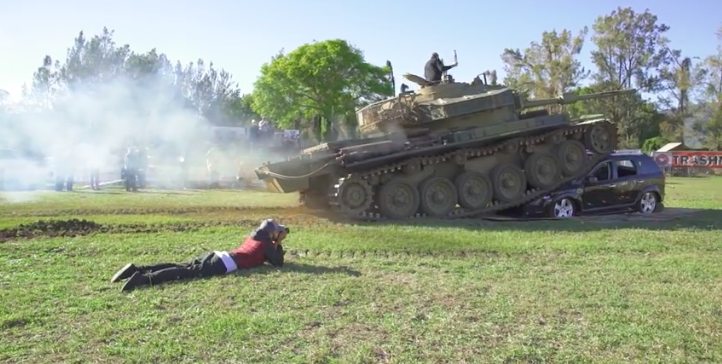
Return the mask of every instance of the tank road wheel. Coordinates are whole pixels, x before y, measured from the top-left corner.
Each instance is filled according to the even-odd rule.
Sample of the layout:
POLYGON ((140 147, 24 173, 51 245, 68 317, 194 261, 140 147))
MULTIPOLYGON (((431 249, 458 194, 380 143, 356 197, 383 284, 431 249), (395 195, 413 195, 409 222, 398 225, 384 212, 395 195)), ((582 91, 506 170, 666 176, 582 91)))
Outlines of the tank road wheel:
POLYGON ((449 179, 443 178, 430 178, 422 183, 420 190, 421 198, 420 203, 422 211, 432 217, 445 217, 453 210, 457 203, 458 195, 456 186, 449 179))
POLYGON ((521 198, 526 190, 527 183, 524 171, 519 167, 512 164, 507 164, 496 167, 492 173, 493 186, 495 199, 501 202, 512 202, 521 198))
POLYGON ((400 178, 395 178, 383 185, 378 192, 378 199, 377 203, 380 211, 384 216, 390 219, 400 219, 412 217, 418 210, 420 203, 420 195, 418 189, 408 181, 400 178))
POLYGON ((559 160, 556 156, 550 153, 540 152, 532 154, 525 162, 524 170, 529 184, 534 187, 542 189, 551 187, 557 183, 561 178, 561 172, 559 160))
POLYGON ((339 188, 338 197, 338 203, 344 213, 351 215, 359 215, 368 209, 373 204, 373 191, 370 185, 366 180, 360 179, 350 179, 344 181, 339 188))
POLYGON ((459 205, 466 209, 473 210, 481 208, 487 205, 492 201, 493 193, 492 183, 488 176, 477 172, 466 172, 456 178, 456 185, 459 205))
POLYGON ((604 154, 609 153, 616 147, 616 133, 613 127, 606 123, 599 123, 591 126, 584 134, 584 143, 586 148, 597 154, 604 154))
POLYGON ((558 157, 560 164, 560 168, 564 176, 572 176, 576 174, 585 166, 587 157, 586 154, 586 149, 582 143, 576 140, 567 140, 558 145, 556 149, 556 156, 558 157))

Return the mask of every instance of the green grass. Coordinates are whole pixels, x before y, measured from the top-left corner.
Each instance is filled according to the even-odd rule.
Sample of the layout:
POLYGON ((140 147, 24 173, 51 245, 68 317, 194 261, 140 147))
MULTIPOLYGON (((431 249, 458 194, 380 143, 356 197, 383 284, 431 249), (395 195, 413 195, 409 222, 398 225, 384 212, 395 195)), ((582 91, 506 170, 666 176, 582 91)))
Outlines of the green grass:
POLYGON ((44 214, 48 212, 77 212, 94 211, 150 209, 154 210, 173 209, 203 209, 278 207, 284 207, 296 205, 298 198, 292 194, 285 195, 272 193, 250 191, 242 193, 233 190, 205 191, 195 190, 181 191, 159 190, 146 190, 135 193, 128 193, 119 188, 111 188, 98 191, 88 190, 81 190, 59 193, 52 191, 26 192, 20 192, 0 194, 0 215, 15 214, 44 214))
MULTIPOLYGON (((0 229, 38 220, 84 218, 118 229, 118 233, 8 241, 0 245, 0 361, 38 363, 72 362, 157 363, 526 363, 560 362, 722 363, 722 267, 721 210, 712 210, 667 221, 611 221, 589 219, 561 222, 424 221, 420 224, 345 224, 295 208, 295 197, 249 192, 191 192, 173 196, 159 192, 140 194, 79 192, 42 194, 27 202, 0 204, 0 229), (117 269, 129 262, 184 261, 207 251, 235 247, 259 220, 266 217, 275 217, 295 228, 287 243, 287 268, 265 267, 219 278, 162 285, 125 294, 107 280, 117 269), (146 224, 160 228, 146 233, 130 233, 121 227, 146 224), (170 232, 159 227, 193 223, 201 224, 186 232, 170 232)), ((722 208, 722 178, 691 179, 669 178, 667 207, 718 209, 722 208)), ((4 196, 14 202, 20 197, 4 196)))

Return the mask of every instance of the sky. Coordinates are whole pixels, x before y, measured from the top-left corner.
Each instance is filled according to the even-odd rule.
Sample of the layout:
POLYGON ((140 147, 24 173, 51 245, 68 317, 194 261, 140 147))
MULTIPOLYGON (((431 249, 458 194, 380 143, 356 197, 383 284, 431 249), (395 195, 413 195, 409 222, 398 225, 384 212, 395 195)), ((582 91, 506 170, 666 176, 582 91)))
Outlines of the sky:
MULTIPOLYGON (((457 50, 459 66, 450 73, 458 80, 469 82, 478 74, 494 68, 503 79, 503 67, 500 56, 505 48, 525 48, 531 41, 540 40, 542 31, 569 29, 576 33, 585 26, 591 27, 597 17, 611 12, 620 5, 629 6, 640 13, 647 9, 659 17, 659 21, 672 27, 669 33, 673 48, 681 48, 687 56, 703 57, 714 52, 717 44, 715 32, 722 24, 722 2, 694 0, 668 2, 631 0, 622 3, 604 0, 585 2, 570 0, 551 0, 543 2, 517 0, 469 2, 428 0, 408 2, 367 1, 290 0, 237 1, 131 0, 108 2, 84 0, 24 0, 20 1, 0 1, 0 88, 9 91, 15 100, 19 97, 23 83, 28 83, 45 55, 63 60, 74 39, 82 29, 88 37, 101 33, 104 26, 115 31, 115 42, 130 45, 135 52, 144 52, 154 48, 166 54, 171 60, 186 63, 200 58, 230 72, 244 94, 250 92, 262 66, 283 48, 288 52, 305 43, 340 38, 363 50, 367 61, 381 66, 389 59, 393 64, 398 86, 404 73, 423 75, 423 67, 432 52, 438 52, 449 64, 457 50)), ((588 51, 593 47, 588 40, 581 58, 586 67, 591 68, 588 51)))

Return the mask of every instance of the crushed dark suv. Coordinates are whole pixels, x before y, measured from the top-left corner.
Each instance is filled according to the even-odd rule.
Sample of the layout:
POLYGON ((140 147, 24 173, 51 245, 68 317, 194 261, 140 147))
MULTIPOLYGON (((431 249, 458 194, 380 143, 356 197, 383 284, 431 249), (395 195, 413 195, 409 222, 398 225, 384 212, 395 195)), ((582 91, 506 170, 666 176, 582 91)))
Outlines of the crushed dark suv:
POLYGON ((648 214, 662 211, 665 192, 665 175, 653 158, 640 152, 625 152, 617 151, 596 165, 587 176, 563 185, 553 192, 542 197, 520 208, 504 213, 532 217, 543 217, 568 218, 578 215, 585 215, 633 212, 648 214))

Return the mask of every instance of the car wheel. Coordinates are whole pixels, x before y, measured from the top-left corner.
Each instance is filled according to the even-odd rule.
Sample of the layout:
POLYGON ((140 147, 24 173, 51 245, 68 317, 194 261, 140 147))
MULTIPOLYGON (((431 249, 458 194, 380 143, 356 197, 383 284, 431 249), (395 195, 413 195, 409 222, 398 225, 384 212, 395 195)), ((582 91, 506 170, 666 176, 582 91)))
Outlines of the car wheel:
POLYGON ((571 199, 567 198, 563 198, 558 200, 552 205, 551 212, 551 217, 565 219, 570 218, 574 216, 576 212, 576 208, 574 203, 571 199))
POLYGON ((638 203, 637 209, 639 213, 645 214, 649 214, 655 212, 658 204, 656 194, 653 192, 647 192, 643 194, 638 203))

